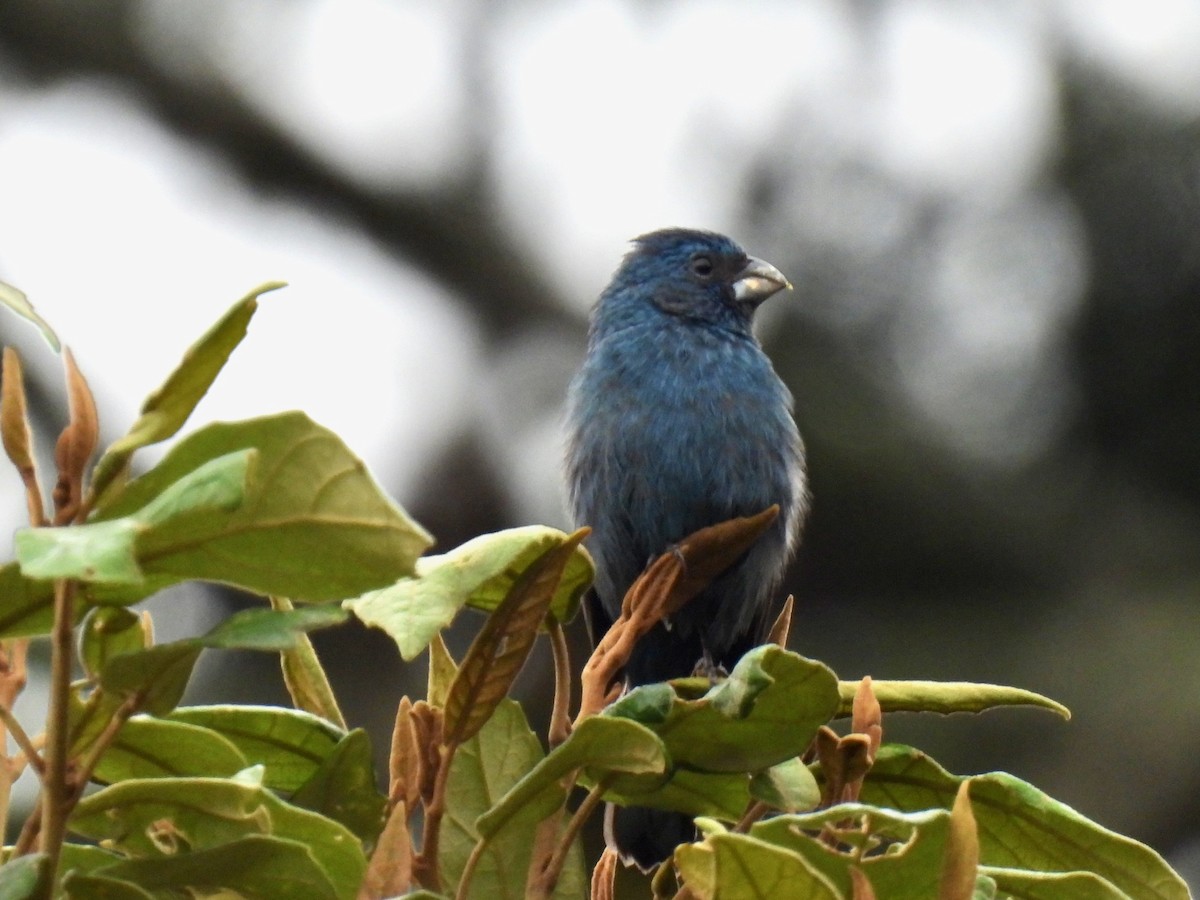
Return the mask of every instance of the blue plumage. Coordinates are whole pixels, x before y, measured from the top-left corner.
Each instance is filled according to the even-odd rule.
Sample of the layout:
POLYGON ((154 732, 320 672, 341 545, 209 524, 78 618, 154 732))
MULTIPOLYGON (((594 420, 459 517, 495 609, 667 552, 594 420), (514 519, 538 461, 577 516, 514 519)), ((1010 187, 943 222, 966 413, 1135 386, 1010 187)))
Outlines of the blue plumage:
MULTIPOLYGON (((600 635, 617 616, 626 590, 651 560, 697 529, 737 516, 754 514, 777 502, 782 512, 771 528, 744 557, 676 615, 668 627, 659 624, 636 647, 625 675, 631 686, 690 675, 702 659, 731 668, 743 652, 761 642, 779 606, 775 594, 795 544, 807 506, 803 448, 791 411, 792 400, 751 331, 752 316, 760 302, 788 285, 777 269, 750 257, 729 238, 709 232, 671 228, 638 238, 593 310, 586 360, 571 386, 568 401, 567 484, 574 522, 593 527, 587 544, 598 566, 590 613, 593 634, 600 635)), ((626 811, 627 828, 617 827, 617 843, 643 865, 657 861, 686 836, 664 826, 661 813, 626 811)))

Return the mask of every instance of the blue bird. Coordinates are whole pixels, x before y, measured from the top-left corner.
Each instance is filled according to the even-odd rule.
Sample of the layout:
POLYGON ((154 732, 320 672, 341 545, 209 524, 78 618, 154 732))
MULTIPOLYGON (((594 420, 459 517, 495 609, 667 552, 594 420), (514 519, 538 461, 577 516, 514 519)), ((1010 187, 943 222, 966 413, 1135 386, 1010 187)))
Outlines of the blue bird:
MULTIPOLYGON (((782 513, 753 548, 666 623, 657 624, 636 646, 624 673, 628 687, 692 675, 699 664, 731 669, 743 653, 762 642, 779 608, 776 592, 796 543, 808 507, 803 445, 792 414, 792 398, 751 331, 754 313, 762 302, 790 284, 774 266, 749 256, 727 236, 698 230, 668 229, 638 237, 595 306, 590 321, 587 355, 568 393, 566 479, 574 522, 593 528, 586 543, 596 563, 596 579, 585 610, 596 641, 617 618, 625 592, 650 562, 696 530, 734 517, 753 515, 777 503, 782 513)), ((677 813, 626 807, 609 820, 608 839, 628 859, 647 869, 669 856, 676 845, 695 837, 691 819, 677 813)))

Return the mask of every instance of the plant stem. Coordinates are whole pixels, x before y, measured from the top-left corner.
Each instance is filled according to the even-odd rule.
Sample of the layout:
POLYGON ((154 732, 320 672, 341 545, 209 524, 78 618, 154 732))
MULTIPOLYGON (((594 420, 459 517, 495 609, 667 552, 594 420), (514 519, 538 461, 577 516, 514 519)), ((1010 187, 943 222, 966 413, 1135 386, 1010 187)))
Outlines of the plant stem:
POLYGON ((44 762, 30 738, 8 708, 0 704, 0 720, 7 731, 13 738, 25 756, 28 763, 40 776, 44 769, 44 762))
POLYGON ((57 882, 58 863, 66 830, 67 803, 71 790, 68 781, 69 722, 68 718, 73 646, 74 604, 77 585, 73 580, 66 579, 55 582, 55 613, 51 639, 50 693, 42 795, 42 825, 40 848, 48 857, 49 886, 57 882))
POLYGON ((556 620, 551 620, 548 630, 554 663, 555 685, 554 702, 548 732, 548 741, 550 750, 564 742, 570 734, 572 728, 569 713, 571 694, 571 673, 569 655, 565 633, 561 624, 556 620))
POLYGON ((607 776, 599 781, 588 793, 568 821, 554 852, 540 876, 530 887, 528 896, 532 898, 549 898, 553 893, 570 850, 586 822, 602 801, 603 795, 609 787, 612 778, 607 776))
POLYGON ((432 891, 441 892, 440 866, 438 861, 441 821, 445 811, 445 798, 449 772, 458 743, 442 746, 438 770, 430 802, 426 807, 423 828, 422 849, 415 861, 414 867, 418 879, 423 886, 432 891))

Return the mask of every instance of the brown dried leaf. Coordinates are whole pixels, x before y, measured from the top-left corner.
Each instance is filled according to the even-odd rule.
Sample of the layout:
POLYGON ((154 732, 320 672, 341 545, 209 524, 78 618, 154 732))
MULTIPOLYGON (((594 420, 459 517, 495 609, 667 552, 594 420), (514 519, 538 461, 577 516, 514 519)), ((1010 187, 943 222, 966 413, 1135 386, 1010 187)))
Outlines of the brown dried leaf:
POLYGON ((402 802, 393 807, 376 844, 356 900, 379 900, 406 894, 412 885, 414 851, 407 821, 408 809, 402 802))
POLYGON ((668 615, 676 611, 702 591, 709 583, 739 559, 768 529, 780 513, 776 504, 753 516, 734 518, 700 530, 687 537, 674 552, 683 559, 684 572, 674 585, 668 615))
POLYGON ((794 607, 794 596, 789 594, 768 635, 767 643, 772 643, 786 649, 794 607))
POLYGON ((17 352, 12 348, 5 347, 3 355, 3 377, 0 381, 0 433, 5 451, 17 470, 25 487, 28 515, 31 526, 37 527, 45 524, 42 493, 37 478, 31 430, 28 421, 22 366, 17 352))
POLYGON ((844 780, 841 802, 855 802, 858 798, 863 780, 873 764, 873 753, 871 747, 871 738, 867 735, 854 733, 844 736, 838 741, 838 752, 842 761, 842 776, 844 780))
POLYGON ((658 557, 634 583, 623 598, 620 616, 599 642, 584 668, 581 680, 581 703, 576 722, 596 713, 618 697, 621 689, 615 682, 628 661, 636 642, 660 620, 675 613, 698 594, 717 576, 736 561, 767 530, 779 513, 777 504, 754 516, 736 518, 699 530, 686 538, 677 546, 658 557))
POLYGON ((950 818, 950 831, 947 841, 938 895, 939 900, 970 900, 974 895, 980 852, 976 823, 969 796, 970 779, 965 779, 960 783, 950 818))
POLYGON ((852 900, 876 900, 876 895, 870 882, 862 870, 856 867, 851 867, 849 871, 850 873, 852 885, 852 900))
POLYGON ((3 377, 0 381, 0 434, 6 454, 22 475, 34 467, 31 432, 28 423, 22 366, 17 352, 12 347, 5 347, 3 353, 3 377))
POLYGON ((444 712, 444 741, 447 746, 455 746, 476 734, 505 696, 526 660, 570 558, 587 533, 587 529, 581 529, 544 553, 529 566, 516 581, 508 595, 488 618, 461 663, 447 697, 444 712))
POLYGON ((417 727, 414 722, 412 701, 405 695, 398 705, 392 739, 389 760, 389 801, 394 805, 403 804, 407 810, 412 810, 420 800, 421 791, 423 756, 418 740, 417 727))
POLYGON ((74 519, 80 508, 84 478, 88 462, 95 451, 99 436, 98 419, 94 399, 86 380, 79 369, 69 349, 64 349, 63 355, 68 396, 69 422, 60 435, 56 446, 55 457, 58 473, 58 482, 54 494, 56 524, 65 524, 74 519))
POLYGON ((441 766, 442 756, 441 752, 443 728, 442 712, 439 708, 433 707, 419 699, 412 707, 411 721, 415 735, 419 759, 419 791, 422 801, 427 805, 431 802, 438 772, 441 766))
POLYGON ((870 676, 864 676, 854 697, 852 712, 852 732, 870 737, 870 758, 872 763, 877 753, 882 740, 882 712, 881 707, 874 693, 870 676))
POLYGON ((592 900, 615 900, 614 885, 619 859, 617 852, 612 847, 606 847, 593 870, 589 895, 592 900))

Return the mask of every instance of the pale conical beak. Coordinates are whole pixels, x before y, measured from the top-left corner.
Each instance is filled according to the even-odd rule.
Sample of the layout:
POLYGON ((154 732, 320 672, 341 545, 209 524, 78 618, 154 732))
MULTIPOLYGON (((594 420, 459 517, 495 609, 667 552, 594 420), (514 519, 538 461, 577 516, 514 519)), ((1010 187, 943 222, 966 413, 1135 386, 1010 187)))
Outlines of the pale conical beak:
POLYGON ((762 260, 750 256, 745 267, 737 276, 732 285, 735 298, 738 303, 747 303, 756 305, 783 289, 791 289, 792 285, 778 269, 762 260))

